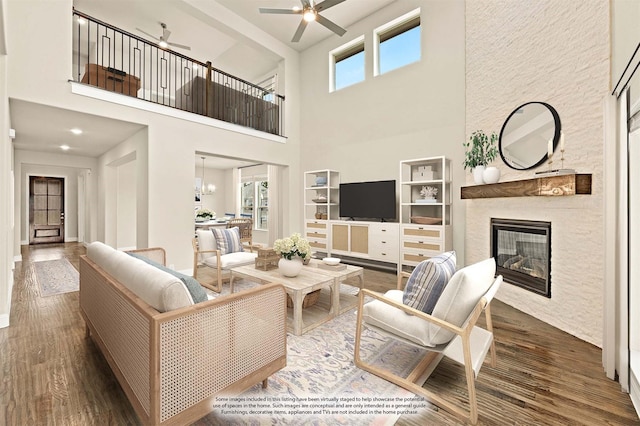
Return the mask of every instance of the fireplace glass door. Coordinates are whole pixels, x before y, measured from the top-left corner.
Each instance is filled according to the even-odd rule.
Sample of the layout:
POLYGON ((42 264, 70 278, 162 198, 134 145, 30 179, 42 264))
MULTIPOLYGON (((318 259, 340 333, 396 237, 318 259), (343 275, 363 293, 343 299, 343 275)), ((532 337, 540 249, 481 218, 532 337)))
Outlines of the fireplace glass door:
POLYGON ((505 281, 546 297, 551 297, 550 276, 550 251, 551 241, 550 236, 551 226, 550 222, 545 222, 499 219, 491 219, 491 237, 492 256, 496 259, 497 274, 503 275, 505 281))

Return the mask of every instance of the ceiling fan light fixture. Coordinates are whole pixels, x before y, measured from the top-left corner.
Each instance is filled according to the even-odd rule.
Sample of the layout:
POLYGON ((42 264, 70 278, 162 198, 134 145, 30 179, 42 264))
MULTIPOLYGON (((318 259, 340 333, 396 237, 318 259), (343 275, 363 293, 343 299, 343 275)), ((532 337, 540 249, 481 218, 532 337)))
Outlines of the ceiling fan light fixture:
POLYGON ((168 48, 168 43, 164 40, 160 40, 160 42, 158 43, 160 47, 164 49, 168 48))
POLYGON ((307 22, 311 22, 316 20, 316 11, 312 9, 308 9, 304 12, 303 17, 303 19, 307 22))

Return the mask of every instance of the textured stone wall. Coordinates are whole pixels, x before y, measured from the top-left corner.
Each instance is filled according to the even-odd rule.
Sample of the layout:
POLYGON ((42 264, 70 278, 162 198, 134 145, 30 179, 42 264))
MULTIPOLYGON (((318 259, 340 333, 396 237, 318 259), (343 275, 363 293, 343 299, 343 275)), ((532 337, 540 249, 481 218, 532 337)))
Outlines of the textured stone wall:
MULTIPOLYGON (((604 270, 603 193, 603 100, 609 91, 610 72, 609 21, 609 3, 601 0, 473 0, 466 3, 466 135, 477 129, 499 132, 505 119, 518 105, 531 101, 542 101, 551 104, 558 111, 566 141, 565 167, 593 175, 593 194, 558 198, 537 197, 503 198, 466 201, 466 225, 465 248, 467 265, 490 256, 490 236, 489 223, 491 217, 552 221, 551 300, 505 283, 498 294, 498 299, 578 337, 599 346, 602 341, 602 299, 604 270)), ((511 170, 498 158, 495 165, 502 170, 501 181, 531 178, 536 170, 522 171, 511 170)), ((467 184, 473 184, 472 176, 467 174, 467 184)))

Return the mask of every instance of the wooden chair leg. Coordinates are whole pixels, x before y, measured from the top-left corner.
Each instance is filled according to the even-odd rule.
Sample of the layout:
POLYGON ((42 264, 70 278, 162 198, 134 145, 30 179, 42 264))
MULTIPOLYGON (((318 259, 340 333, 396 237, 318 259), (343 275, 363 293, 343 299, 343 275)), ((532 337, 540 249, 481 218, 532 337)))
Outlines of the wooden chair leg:
POLYGON ((472 364, 469 339, 469 335, 463 337, 463 347, 465 363, 465 370, 468 388, 469 398, 469 411, 465 410, 461 407, 445 400, 438 395, 420 386, 409 379, 418 379, 422 375, 417 371, 423 371, 428 369, 434 362, 438 362, 442 355, 430 352, 417 366, 407 379, 394 374, 389 371, 374 365, 364 362, 360 356, 360 348, 362 329, 362 315, 364 300, 364 294, 361 292, 359 296, 359 304, 357 313, 355 339, 354 346, 354 364, 359 368, 421 396, 438 406, 457 416, 469 421, 473 424, 477 424, 478 416, 475 388, 475 377, 472 364))
MULTIPOLYGON (((485 315, 487 330, 493 334, 493 330, 491 313, 490 302, 485 308, 485 315)), ((491 367, 495 368, 497 359, 495 345, 495 337, 491 342, 490 350, 491 358, 490 363, 491 367)))

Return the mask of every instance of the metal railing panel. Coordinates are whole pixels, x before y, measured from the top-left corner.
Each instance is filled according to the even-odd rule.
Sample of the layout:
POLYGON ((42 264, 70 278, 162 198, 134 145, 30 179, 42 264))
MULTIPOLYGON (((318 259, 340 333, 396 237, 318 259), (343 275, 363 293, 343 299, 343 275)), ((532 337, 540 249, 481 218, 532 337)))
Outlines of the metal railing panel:
POLYGON ((273 134, 284 136, 284 96, 274 93, 272 78, 264 88, 212 67, 210 61, 204 62, 193 59, 174 51, 162 48, 154 43, 74 10, 73 28, 73 59, 74 81, 95 86, 114 92, 189 112, 202 115, 273 134))

